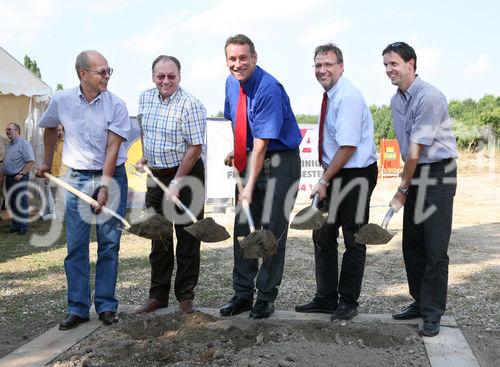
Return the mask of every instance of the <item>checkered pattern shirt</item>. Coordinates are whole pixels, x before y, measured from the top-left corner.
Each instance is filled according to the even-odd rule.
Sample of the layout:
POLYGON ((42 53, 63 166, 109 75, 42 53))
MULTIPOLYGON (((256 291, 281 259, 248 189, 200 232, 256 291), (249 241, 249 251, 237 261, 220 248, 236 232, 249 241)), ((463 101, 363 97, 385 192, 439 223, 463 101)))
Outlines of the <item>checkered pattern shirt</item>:
POLYGON ((156 87, 141 93, 139 100, 139 123, 143 139, 145 157, 150 167, 160 169, 176 167, 180 164, 186 152, 188 145, 205 145, 206 139, 206 111, 202 103, 186 91, 180 87, 173 95, 163 101, 156 87))

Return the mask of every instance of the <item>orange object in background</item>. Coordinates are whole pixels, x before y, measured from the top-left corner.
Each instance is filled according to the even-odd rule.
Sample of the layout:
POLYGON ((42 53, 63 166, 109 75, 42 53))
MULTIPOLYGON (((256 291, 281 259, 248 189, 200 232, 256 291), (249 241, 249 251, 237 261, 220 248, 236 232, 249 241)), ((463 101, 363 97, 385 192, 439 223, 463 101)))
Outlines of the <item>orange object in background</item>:
POLYGON ((401 157, 400 152, 399 145, 396 139, 380 139, 380 169, 381 177, 399 176, 400 169, 401 165, 401 157))

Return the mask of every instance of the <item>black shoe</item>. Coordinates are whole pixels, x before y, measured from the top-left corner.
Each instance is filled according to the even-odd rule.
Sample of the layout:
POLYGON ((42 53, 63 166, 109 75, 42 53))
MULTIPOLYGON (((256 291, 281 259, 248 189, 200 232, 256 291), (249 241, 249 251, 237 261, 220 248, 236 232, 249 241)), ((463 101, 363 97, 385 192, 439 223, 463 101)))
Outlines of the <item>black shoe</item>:
POLYGON ((435 336, 439 334, 440 326, 440 322, 438 321, 434 321, 424 320, 423 323, 422 327, 418 331, 420 335, 430 337, 435 336))
POLYGON ((249 318, 255 319, 259 319, 268 318, 274 311, 274 304, 275 303, 262 300, 257 299, 257 300, 249 315, 249 318))
POLYGON ((355 316, 358 314, 357 306, 355 305, 348 304, 344 303, 341 302, 333 314, 331 318, 332 322, 334 320, 350 320, 355 316))
POLYGON ((294 307, 296 312, 305 313, 320 313, 333 314, 337 307, 336 305, 334 306, 330 306, 326 304, 318 302, 314 299, 310 302, 302 305, 298 305, 294 307))
POLYGON ((4 232, 9 234, 11 233, 15 233, 18 232, 18 229, 11 227, 9 229, 4 232))
POLYGON ((418 303, 417 302, 413 302, 413 303, 398 312, 393 314, 391 318, 398 320, 405 320, 419 318, 422 316, 420 312, 420 308, 418 303))
POLYGON ((100 313, 99 314, 99 320, 103 321, 103 325, 110 325, 119 321, 118 317, 117 317, 115 312, 109 311, 105 311, 100 313))
POLYGON ((251 299, 242 298, 237 296, 233 296, 231 300, 220 309, 220 314, 223 316, 230 316, 239 314, 243 312, 248 311, 252 309, 253 300, 251 299))
POLYGON ((66 330, 70 329, 75 328, 81 324, 82 323, 89 321, 89 317, 83 318, 72 314, 68 314, 65 318, 65 319, 60 322, 59 326, 59 330, 66 330))
POLYGON ((21 229, 17 231, 17 235, 25 235, 27 233, 27 229, 21 229))

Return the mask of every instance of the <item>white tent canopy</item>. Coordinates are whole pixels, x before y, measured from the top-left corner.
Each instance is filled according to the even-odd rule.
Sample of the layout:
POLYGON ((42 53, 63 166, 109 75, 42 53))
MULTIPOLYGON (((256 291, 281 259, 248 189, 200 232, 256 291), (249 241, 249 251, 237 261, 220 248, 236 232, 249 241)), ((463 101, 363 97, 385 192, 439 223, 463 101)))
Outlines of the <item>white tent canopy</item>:
POLYGON ((52 91, 50 87, 30 72, 24 65, 19 62, 0 46, 0 135, 2 142, 0 145, 0 159, 3 159, 4 151, 4 144, 6 143, 5 128, 8 123, 18 123, 21 127, 21 133, 26 139, 32 143, 38 162, 42 156, 42 142, 40 129, 36 128, 37 123, 43 113, 47 108, 50 96, 52 91))

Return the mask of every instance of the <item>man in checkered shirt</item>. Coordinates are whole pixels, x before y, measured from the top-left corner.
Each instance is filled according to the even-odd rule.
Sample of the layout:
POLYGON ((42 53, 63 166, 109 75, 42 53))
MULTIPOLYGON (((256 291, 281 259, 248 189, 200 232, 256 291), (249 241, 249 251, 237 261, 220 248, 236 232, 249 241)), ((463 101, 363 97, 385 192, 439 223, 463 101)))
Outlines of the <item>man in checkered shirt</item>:
MULTIPOLYGON (((197 214, 198 219, 203 219, 204 191, 205 174, 201 153, 206 140, 206 111, 202 103, 179 86, 181 79, 181 66, 179 60, 172 56, 162 55, 154 60, 152 67, 152 79, 156 87, 145 91, 140 95, 138 116, 143 146, 143 156, 137 164, 138 170, 147 163, 155 176, 168 186, 170 192, 167 196, 176 196, 190 208, 201 208, 197 214), (190 184, 195 181, 195 185, 190 184)), ((192 222, 174 219, 177 242, 176 247, 177 270, 175 275, 174 292, 179 304, 179 309, 185 313, 193 313, 194 289, 198 282, 200 263, 200 241, 192 236, 183 229, 192 222)), ((150 312, 168 305, 171 280, 174 266, 173 235, 170 238, 152 241, 152 249, 149 257, 151 266, 151 283, 148 301, 136 312, 150 312)), ((157 213, 163 214, 163 191, 148 177, 146 200, 146 207, 155 209, 157 213)), ((164 213, 172 221, 172 213, 164 213)))

